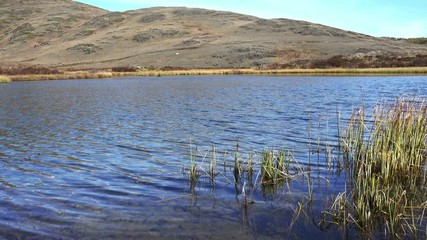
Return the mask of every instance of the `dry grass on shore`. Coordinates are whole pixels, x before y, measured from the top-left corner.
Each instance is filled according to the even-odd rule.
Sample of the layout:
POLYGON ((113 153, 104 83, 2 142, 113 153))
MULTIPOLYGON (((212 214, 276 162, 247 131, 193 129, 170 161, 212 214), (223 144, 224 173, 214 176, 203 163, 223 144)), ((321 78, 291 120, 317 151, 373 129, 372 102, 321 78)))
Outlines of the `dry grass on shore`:
POLYGON ((163 76, 196 75, 410 75, 427 74, 427 67, 415 67, 413 68, 374 68, 352 69, 345 68, 323 69, 200 69, 178 70, 152 70, 132 72, 122 72, 112 73, 116 76, 163 76))
POLYGON ((114 77, 114 74, 110 72, 99 72, 95 73, 85 72, 75 72, 71 73, 51 74, 37 74, 19 75, 9 76, 12 81, 34 81, 55 80, 60 80, 81 79, 93 79, 110 78, 114 77))
POLYGON ((149 76, 179 76, 202 75, 272 75, 295 76, 329 76, 378 75, 427 75, 427 67, 416 67, 412 68, 374 68, 352 69, 341 68, 329 69, 199 69, 177 70, 146 70, 131 72, 113 72, 109 71, 99 72, 87 72, 83 71, 73 72, 66 72, 58 74, 31 74, 7 76, 13 81, 31 81, 73 79, 95 79, 117 77, 123 77, 138 76, 142 77, 149 76))

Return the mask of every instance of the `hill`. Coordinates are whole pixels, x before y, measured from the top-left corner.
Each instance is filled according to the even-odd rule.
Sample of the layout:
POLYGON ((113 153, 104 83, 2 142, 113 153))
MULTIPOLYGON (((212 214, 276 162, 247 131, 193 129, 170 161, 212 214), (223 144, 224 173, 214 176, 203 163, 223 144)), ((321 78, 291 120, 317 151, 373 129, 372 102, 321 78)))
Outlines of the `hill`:
POLYGON ((187 8, 152 8, 123 12, 111 12, 91 6, 68 0, 39 0, 36 5, 33 0, 9 0, 0 0, 0 62, 16 64, 42 65, 57 68, 108 68, 122 66, 201 68, 285 67, 327 67, 337 65, 369 66, 398 65, 427 65, 427 45, 409 43, 404 39, 377 38, 362 34, 338 29, 308 22, 285 19, 265 19, 229 12, 187 8))

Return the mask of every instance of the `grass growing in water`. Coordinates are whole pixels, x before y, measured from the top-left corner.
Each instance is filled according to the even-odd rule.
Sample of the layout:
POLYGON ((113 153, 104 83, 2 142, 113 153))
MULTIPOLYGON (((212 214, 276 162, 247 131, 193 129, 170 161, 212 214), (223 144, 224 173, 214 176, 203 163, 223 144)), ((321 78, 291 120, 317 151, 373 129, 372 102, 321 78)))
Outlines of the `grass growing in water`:
POLYGON ((291 181, 298 180, 302 181, 306 180, 309 188, 308 195, 302 198, 308 200, 312 199, 312 186, 308 167, 304 168, 294 157, 291 150, 264 150, 260 153, 252 152, 248 154, 242 154, 239 150, 238 143, 233 153, 225 152, 222 154, 217 152, 216 146, 213 146, 209 149, 204 149, 197 147, 194 148, 190 146, 190 165, 183 168, 183 172, 187 175, 190 182, 190 190, 194 191, 194 187, 199 183, 208 182, 212 188, 216 182, 221 182, 227 185, 233 183, 236 189, 236 194, 241 192, 246 194, 246 190, 251 193, 247 199, 248 195, 244 195, 246 204, 252 202, 252 197, 255 191, 260 189, 263 195, 276 196, 284 186, 288 186, 291 181))
POLYGON ((380 104, 374 109, 373 118, 369 124, 363 108, 354 114, 350 121, 344 141, 344 152, 346 161, 349 167, 348 172, 349 193, 344 192, 338 195, 331 210, 325 214, 332 214, 335 224, 346 225, 350 222, 356 225, 367 234, 372 234, 379 231, 393 238, 397 238, 411 234, 416 237, 422 231, 426 221, 423 214, 427 208, 427 183, 426 179, 427 145, 427 107, 425 102, 406 101, 402 99, 397 100, 395 104, 389 107, 380 104))
MULTIPOLYGON (((337 156, 343 156, 343 160, 336 161, 336 169, 343 170, 346 181, 345 189, 337 195, 330 208, 322 213, 322 219, 320 225, 334 224, 343 227, 345 232, 350 228, 356 229, 369 238, 373 237, 402 238, 410 237, 419 238, 426 233, 427 220, 425 216, 427 205, 427 104, 423 101, 406 101, 402 99, 396 101, 392 106, 379 105, 373 110, 372 118, 367 119, 364 108, 353 114, 343 136, 338 136, 343 142, 338 144, 337 156)), ((303 168, 289 151, 264 150, 259 154, 249 154, 246 161, 244 155, 240 153, 237 145, 235 154, 228 155, 235 182, 243 181, 242 195, 245 203, 251 202, 251 196, 246 194, 245 187, 249 185, 251 194, 260 187, 263 193, 276 195, 279 188, 284 188, 292 180, 302 180, 307 183, 307 200, 311 205, 314 185, 309 164, 303 168)), ((203 155, 201 163, 196 163, 195 158, 191 158, 190 175, 199 176, 194 169, 199 169, 211 176, 217 163, 206 161, 206 167, 202 166, 207 155, 203 155)), ((302 210, 302 204, 298 201, 298 207, 295 211, 297 217, 302 210)), ((340 112, 337 110, 338 133, 340 133, 340 112)), ((222 176, 226 176, 225 167, 227 162, 224 158, 224 172, 222 176)), ((216 156, 214 146, 211 155, 216 156)), ((326 156, 326 166, 330 167, 326 156)))

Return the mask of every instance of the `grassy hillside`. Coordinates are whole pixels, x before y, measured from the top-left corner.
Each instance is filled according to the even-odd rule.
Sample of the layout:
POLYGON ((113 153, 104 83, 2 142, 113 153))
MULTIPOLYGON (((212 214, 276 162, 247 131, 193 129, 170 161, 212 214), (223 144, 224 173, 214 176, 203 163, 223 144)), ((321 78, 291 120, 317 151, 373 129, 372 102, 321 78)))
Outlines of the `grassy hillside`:
MULTIPOLYGON (((29 0, 19 0, 20 4, 18 9, 15 0, 0 0, 0 62, 34 65, 40 64, 45 66, 64 69, 99 68, 107 68, 123 66, 135 66, 160 68, 168 66, 186 68, 243 68, 250 67, 269 68, 284 67, 288 68, 303 67, 311 67, 334 58, 339 55, 351 62, 362 59, 367 65, 378 60, 397 57, 409 61, 413 58, 417 58, 416 63, 427 66, 423 56, 427 55, 427 46, 413 43, 403 40, 376 38, 362 34, 342 30, 308 22, 285 19, 276 19, 268 20, 246 15, 228 12, 186 8, 153 8, 124 12, 111 12, 68 0, 41 0, 36 3, 29 0)), ((413 67, 420 65, 406 64, 413 67)))

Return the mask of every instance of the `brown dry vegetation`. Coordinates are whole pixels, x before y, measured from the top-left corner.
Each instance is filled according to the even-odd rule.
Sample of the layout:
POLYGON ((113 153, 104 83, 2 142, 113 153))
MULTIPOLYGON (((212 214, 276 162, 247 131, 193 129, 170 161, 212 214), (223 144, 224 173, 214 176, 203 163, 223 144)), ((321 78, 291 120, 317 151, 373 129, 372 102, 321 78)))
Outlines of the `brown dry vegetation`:
POLYGON ((375 55, 377 56, 367 55, 359 57, 348 57, 340 55, 332 57, 328 59, 324 60, 318 60, 311 63, 308 67, 315 68, 332 68, 336 67, 353 68, 385 68, 408 67, 422 67, 427 66, 427 55, 422 55, 418 54, 414 56, 402 56, 395 54, 386 54, 382 55, 375 55))
POLYGON ((288 68, 318 68, 322 69, 335 68, 393 68, 416 67, 427 67, 427 55, 418 54, 414 56, 408 55, 402 55, 394 53, 369 53, 367 54, 357 54, 349 56, 337 55, 327 59, 294 62, 285 64, 274 64, 268 67, 273 69, 288 68))
POLYGON ((15 81, 30 81, 49 80, 72 79, 93 79, 117 77, 134 77, 138 76, 143 77, 155 76, 159 77, 164 76, 177 76, 200 75, 272 75, 295 76, 337 76, 360 75, 427 75, 427 67, 397 68, 362 68, 358 69, 352 68, 340 68, 318 69, 234 69, 173 69, 169 70, 161 69, 140 69, 136 71, 134 68, 124 68, 118 67, 117 71, 105 70, 105 69, 86 71, 66 71, 56 74, 37 74, 15 75, 9 75, 8 79, 15 81))
POLYGON ((62 72, 56 69, 52 69, 44 66, 23 66, 17 65, 19 66, 5 67, 0 67, 0 75, 40 75, 45 74, 43 75, 57 74, 61 74, 62 72))

